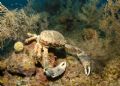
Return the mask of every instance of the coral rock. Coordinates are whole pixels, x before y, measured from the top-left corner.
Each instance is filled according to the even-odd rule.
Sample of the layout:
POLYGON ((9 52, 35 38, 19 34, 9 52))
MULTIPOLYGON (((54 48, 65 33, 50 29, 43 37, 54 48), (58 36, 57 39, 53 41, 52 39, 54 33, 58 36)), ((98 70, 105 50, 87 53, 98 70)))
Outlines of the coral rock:
POLYGON ((35 73, 35 62, 33 58, 29 57, 25 54, 14 54, 13 52, 13 54, 9 60, 8 59, 7 70, 10 72, 16 74, 17 73, 18 74, 22 74, 28 76, 30 76, 35 73))

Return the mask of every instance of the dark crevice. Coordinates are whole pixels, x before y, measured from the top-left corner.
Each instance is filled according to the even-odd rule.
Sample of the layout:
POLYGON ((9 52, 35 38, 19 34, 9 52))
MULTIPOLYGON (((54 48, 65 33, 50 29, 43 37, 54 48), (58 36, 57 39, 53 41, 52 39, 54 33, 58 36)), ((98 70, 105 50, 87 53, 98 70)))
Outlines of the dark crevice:
POLYGON ((55 54, 56 57, 57 55, 57 58, 65 58, 66 56, 66 52, 64 48, 50 48, 49 47, 48 52, 51 52, 55 54))
POLYGON ((1 49, 0 47, 0 57, 5 57, 7 53, 8 55, 11 51, 12 52, 15 41, 14 40, 6 39, 3 44, 2 47, 1 49))
POLYGON ((4 70, 0 70, 0 76, 4 76, 4 70))
POLYGON ((25 77, 25 75, 23 74, 14 72, 8 71, 8 73, 9 73, 13 76, 17 75, 18 76, 25 77))

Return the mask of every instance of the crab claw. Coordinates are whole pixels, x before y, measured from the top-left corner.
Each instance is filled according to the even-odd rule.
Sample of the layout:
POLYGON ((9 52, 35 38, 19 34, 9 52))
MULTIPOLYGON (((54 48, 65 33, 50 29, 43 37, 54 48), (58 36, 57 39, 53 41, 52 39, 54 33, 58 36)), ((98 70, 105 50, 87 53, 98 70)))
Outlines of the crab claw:
POLYGON ((65 72, 66 66, 66 62, 61 62, 59 65, 53 68, 50 68, 44 69, 44 71, 47 77, 55 78, 61 75, 65 72))
POLYGON ((90 57, 86 54, 84 52, 80 54, 77 54, 77 55, 81 62, 84 67, 84 71, 87 76, 90 75, 91 71, 91 64, 90 57))
POLYGON ((87 65, 83 64, 85 65, 84 68, 85 73, 87 76, 90 75, 91 69, 90 65, 87 65))

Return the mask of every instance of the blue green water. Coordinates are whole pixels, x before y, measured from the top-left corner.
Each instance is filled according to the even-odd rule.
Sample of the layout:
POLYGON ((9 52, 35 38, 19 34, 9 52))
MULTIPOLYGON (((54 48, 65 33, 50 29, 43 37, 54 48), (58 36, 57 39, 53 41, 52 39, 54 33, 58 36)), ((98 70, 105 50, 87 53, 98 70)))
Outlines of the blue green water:
MULTIPOLYGON (((15 8, 19 9, 27 5, 27 0, 0 0, 0 3, 1 1, 3 5, 4 5, 9 9, 17 9, 15 8)), ((33 1, 38 4, 39 4, 40 9, 43 10, 44 10, 45 6, 45 2, 49 0, 31 0, 33 1)), ((99 2, 98 6, 101 6, 102 4, 107 2, 107 0, 100 0, 100 4, 99 2)), ((81 3, 86 1, 88 0, 82 0, 84 1, 80 0, 75 0, 75 2, 78 1, 82 2, 81 3)), ((52 0, 51 0, 51 2, 52 4, 52 0)), ((62 1, 64 0, 59 0, 62 1)))

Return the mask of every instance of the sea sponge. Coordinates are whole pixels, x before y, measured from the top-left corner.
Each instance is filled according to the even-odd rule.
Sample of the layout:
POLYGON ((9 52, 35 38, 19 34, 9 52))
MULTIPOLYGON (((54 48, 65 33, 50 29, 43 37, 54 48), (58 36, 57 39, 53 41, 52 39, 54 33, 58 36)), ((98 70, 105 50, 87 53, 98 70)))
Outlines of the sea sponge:
POLYGON ((110 81, 117 80, 120 76, 120 67, 119 69, 120 65, 120 58, 118 57, 116 58, 115 58, 109 61, 108 62, 105 67, 104 69, 103 76, 104 79, 110 81))
POLYGON ((98 36, 97 31, 92 28, 85 28, 82 33, 82 36, 84 40, 85 40, 98 39, 98 36))
POLYGON ((19 41, 14 44, 14 48, 16 52, 21 52, 24 48, 24 46, 22 42, 19 41))

